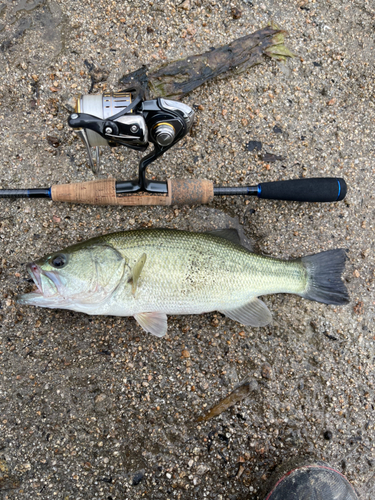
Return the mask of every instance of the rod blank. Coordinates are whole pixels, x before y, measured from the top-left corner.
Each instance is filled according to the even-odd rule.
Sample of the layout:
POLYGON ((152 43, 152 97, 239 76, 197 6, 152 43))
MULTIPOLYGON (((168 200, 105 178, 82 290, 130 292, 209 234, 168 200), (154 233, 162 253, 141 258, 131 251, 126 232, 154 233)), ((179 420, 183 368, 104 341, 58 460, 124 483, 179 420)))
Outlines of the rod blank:
POLYGON ((33 188, 31 189, 0 189, 0 198, 51 198, 51 188, 33 188))

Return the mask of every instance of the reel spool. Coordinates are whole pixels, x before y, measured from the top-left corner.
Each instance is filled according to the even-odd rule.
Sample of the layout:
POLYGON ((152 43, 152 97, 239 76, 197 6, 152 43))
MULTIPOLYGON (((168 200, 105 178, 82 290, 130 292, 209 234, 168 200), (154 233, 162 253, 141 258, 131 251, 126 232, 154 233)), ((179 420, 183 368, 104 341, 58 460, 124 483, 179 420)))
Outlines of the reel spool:
POLYGON ((151 142, 154 146, 153 152, 141 159, 139 167, 140 171, 139 181, 128 181, 134 183, 131 192, 142 190, 148 191, 148 182, 145 178, 145 170, 148 164, 155 160, 185 136, 189 131, 192 125, 194 117, 194 111, 188 106, 180 102, 160 98, 152 100, 143 100, 137 89, 127 89, 120 92, 95 95, 81 95, 77 100, 75 112, 70 115, 68 123, 76 132, 86 145, 90 167, 95 174, 99 171, 100 146, 108 146, 112 147, 123 146, 136 150, 145 151, 151 142), (92 148, 95 148, 95 158, 92 152, 92 148))

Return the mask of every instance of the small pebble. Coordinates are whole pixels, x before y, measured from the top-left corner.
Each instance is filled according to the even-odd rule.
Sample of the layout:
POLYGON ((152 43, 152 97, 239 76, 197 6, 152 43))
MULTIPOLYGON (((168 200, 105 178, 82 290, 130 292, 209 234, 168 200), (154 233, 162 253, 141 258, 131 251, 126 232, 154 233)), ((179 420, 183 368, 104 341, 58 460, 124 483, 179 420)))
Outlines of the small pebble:
POLYGON ((145 471, 143 470, 139 470, 141 471, 136 472, 134 476, 133 477, 132 482, 132 486, 136 486, 143 480, 145 475, 145 471))
POLYGON ((266 379, 272 379, 272 368, 270 364, 268 363, 264 363, 261 368, 261 376, 266 379))
POLYGON ((235 7, 232 7, 231 12, 231 14, 233 19, 237 19, 241 18, 242 14, 242 11, 235 7))
POLYGON ((324 432, 324 439, 329 440, 331 440, 333 436, 331 431, 328 430, 324 432))

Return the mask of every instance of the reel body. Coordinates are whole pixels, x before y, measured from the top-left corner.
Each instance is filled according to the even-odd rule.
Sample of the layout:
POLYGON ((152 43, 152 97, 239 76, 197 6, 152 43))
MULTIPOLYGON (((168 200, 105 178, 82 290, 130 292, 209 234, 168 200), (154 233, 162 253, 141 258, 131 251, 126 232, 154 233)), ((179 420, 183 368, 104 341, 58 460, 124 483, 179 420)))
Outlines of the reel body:
POLYGON ((141 190, 156 192, 167 192, 166 183, 148 181, 145 177, 145 170, 148 165, 162 155, 188 133, 192 125, 194 117, 194 111, 188 106, 180 102, 160 98, 152 100, 143 100, 137 89, 127 89, 121 92, 96 95, 83 95, 78 98, 76 106, 76 112, 71 114, 67 123, 76 131, 86 145, 91 169, 96 174, 99 169, 99 146, 105 146, 116 147, 123 146, 136 150, 145 151, 151 142, 154 146, 153 152, 141 159, 139 167, 139 180, 123 182, 123 192, 133 192, 141 190), (96 148, 95 161, 92 152, 92 147, 96 148))

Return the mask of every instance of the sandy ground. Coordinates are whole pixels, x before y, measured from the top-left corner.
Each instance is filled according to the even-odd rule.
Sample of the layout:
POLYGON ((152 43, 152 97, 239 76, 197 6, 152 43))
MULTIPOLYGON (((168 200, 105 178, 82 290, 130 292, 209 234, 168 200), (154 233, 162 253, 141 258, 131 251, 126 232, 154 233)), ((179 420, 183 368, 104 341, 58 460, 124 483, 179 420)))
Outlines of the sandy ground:
MULTIPOLYGON (((87 92, 91 84, 88 66, 93 63, 103 73, 93 91, 118 90, 118 79, 141 66, 201 52, 252 32, 272 21, 290 33, 286 43, 298 57, 283 64, 268 61, 240 76, 206 84, 184 100, 198 108, 194 137, 188 137, 150 169, 156 177, 207 178, 220 185, 237 185, 300 177, 337 176, 346 178, 349 193, 344 201, 333 204, 308 204, 239 198, 216 199, 209 207, 129 208, 72 206, 43 200, 0 200, 0 226, 0 498, 5 499, 195 499, 240 500, 261 498, 261 489, 276 465, 296 456, 319 457, 346 474, 363 500, 375 498, 374 387, 375 332, 374 189, 374 3, 369 0, 283 0, 224 1, 186 0, 181 7, 178 1, 82 1, 4 0, 0 7, 0 116, 1 120, 0 179, 1 188, 41 187, 93 179, 82 144, 67 126, 67 104, 74 95, 87 92), (25 262, 82 239, 111 231, 157 226, 202 230, 239 223, 261 253, 287 259, 338 247, 349 249, 345 279, 352 301, 345 307, 327 306, 289 295, 267 296, 265 301, 273 313, 274 325, 264 328, 246 328, 219 314, 170 318, 168 335, 160 340, 144 333, 132 318, 92 317, 66 311, 54 311, 16 305, 15 296, 27 288, 25 262), (246 378, 253 381, 251 396, 216 418, 200 424, 195 420, 246 378), (267 164, 245 146, 251 139, 262 142, 262 151, 281 155, 285 160, 267 164), (58 147, 54 147, 48 137, 58 138, 58 147)), ((134 177, 139 154, 123 149, 104 151, 101 176, 134 177)))

